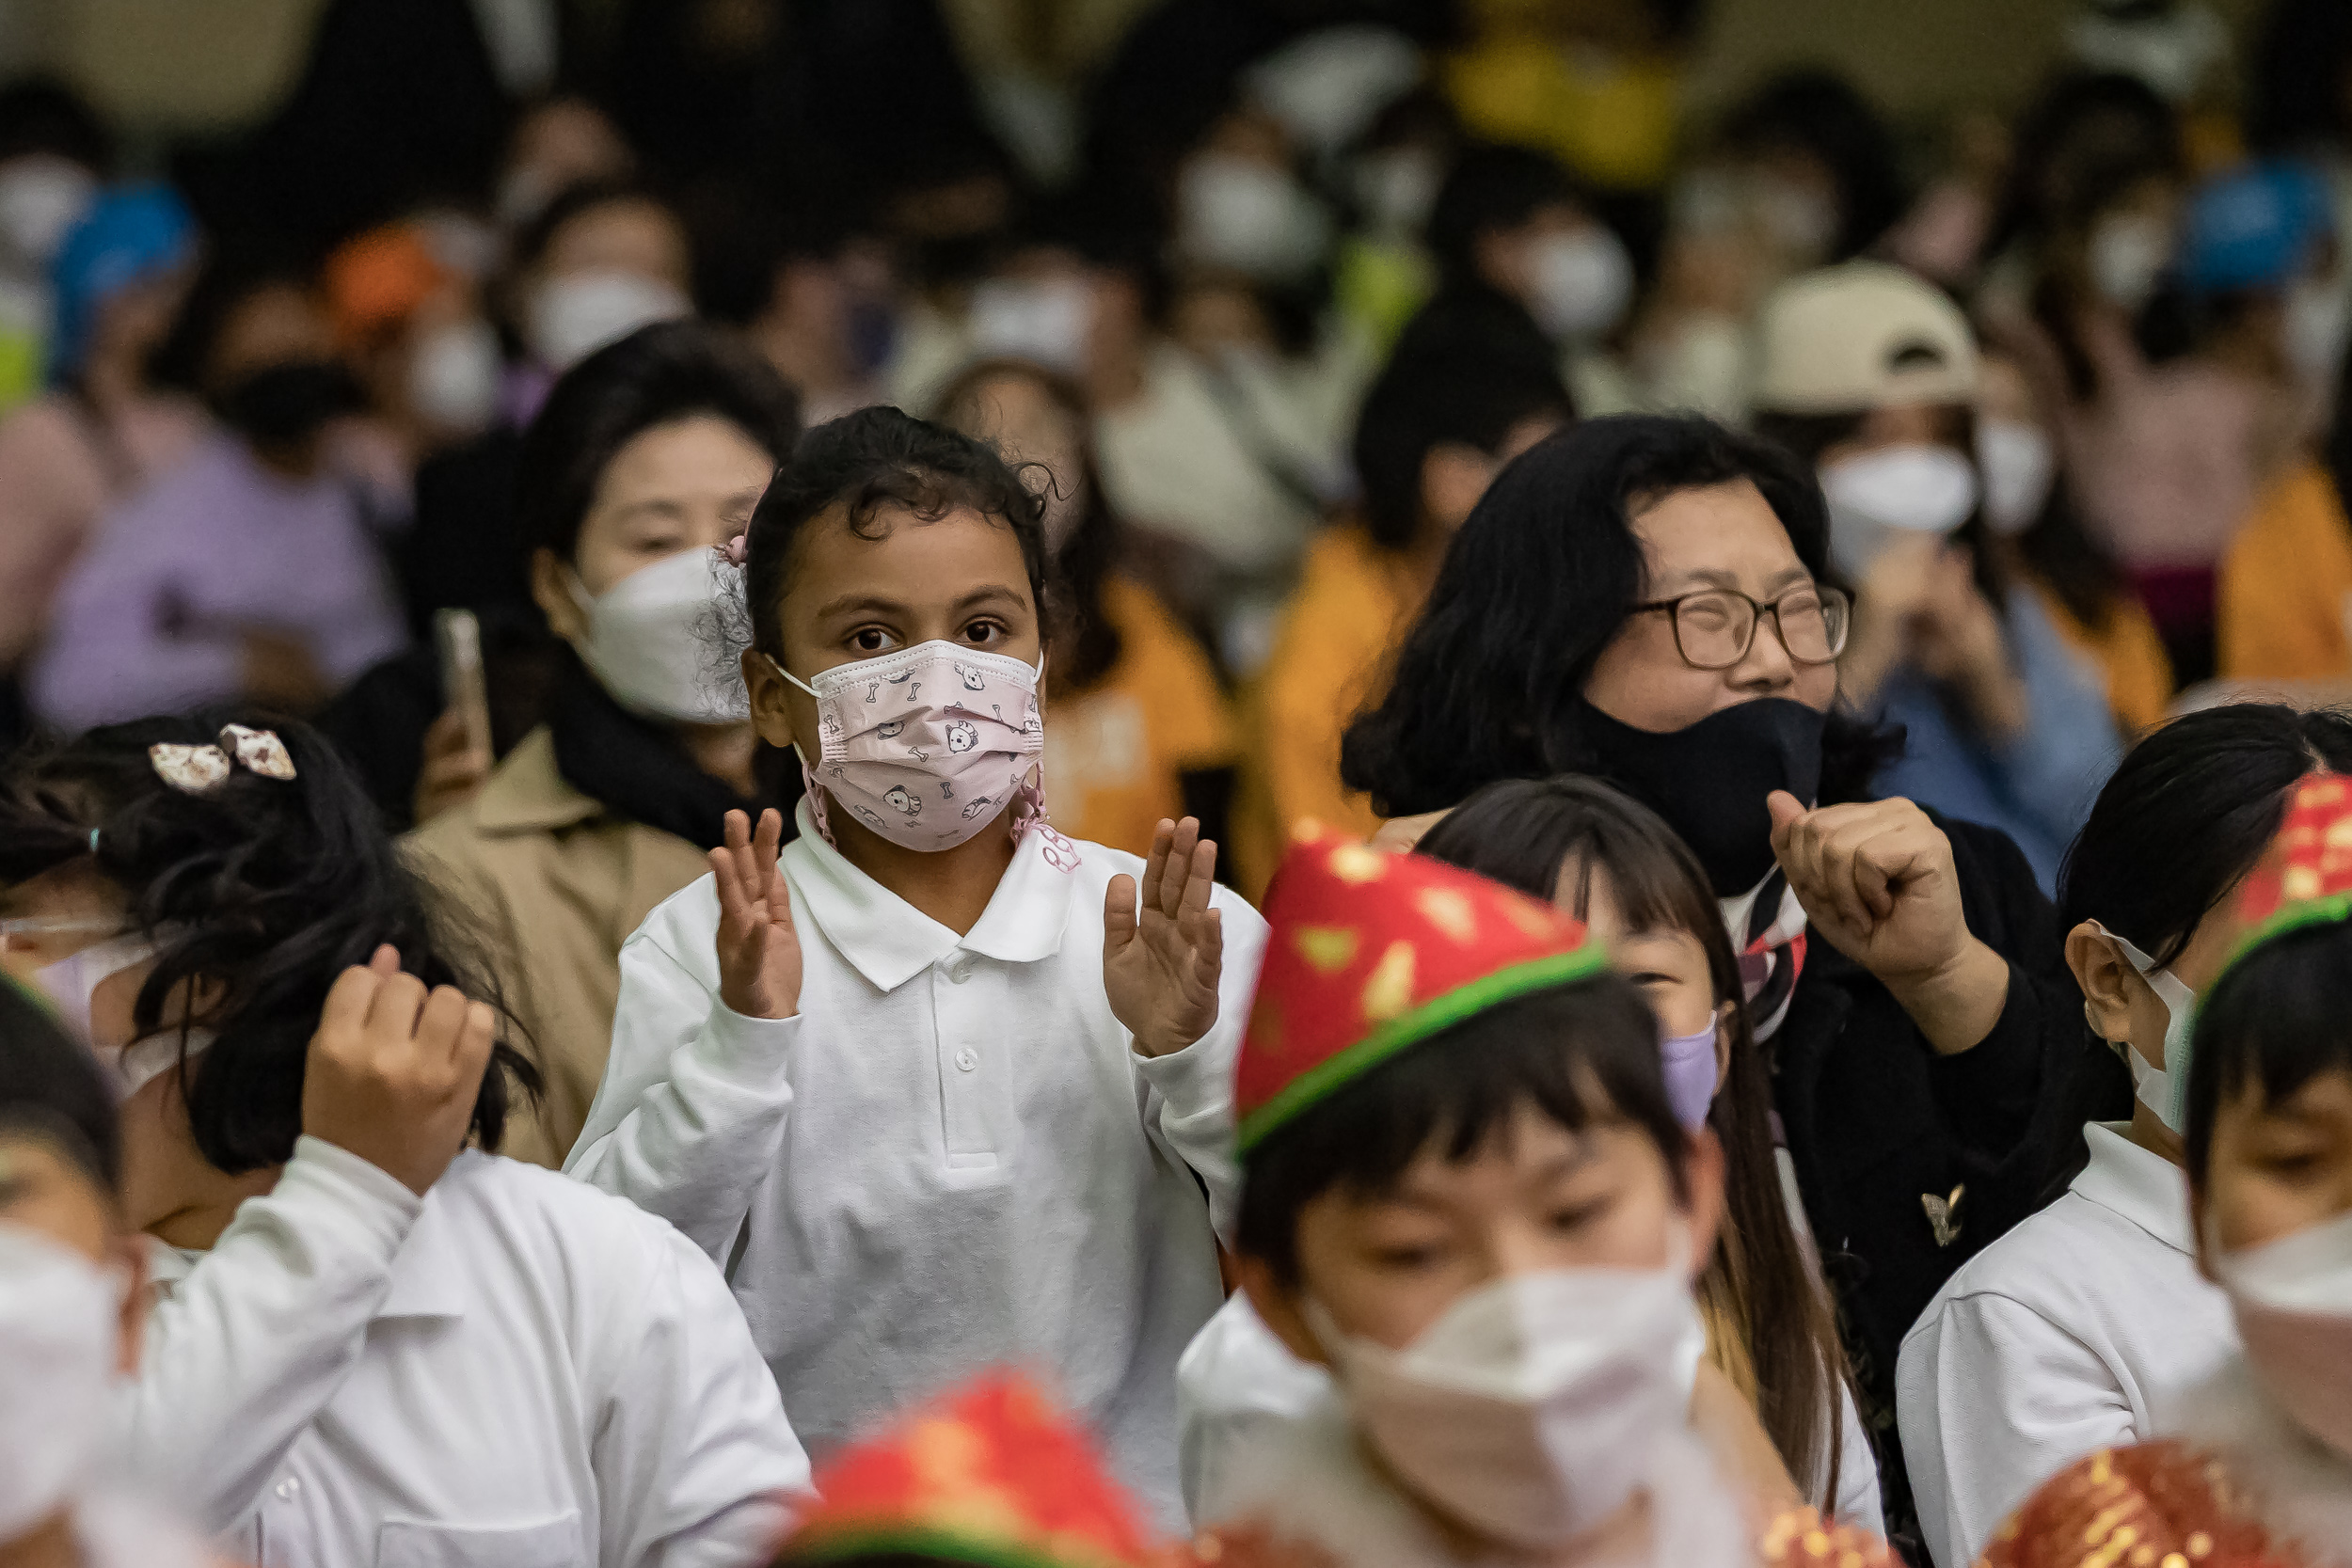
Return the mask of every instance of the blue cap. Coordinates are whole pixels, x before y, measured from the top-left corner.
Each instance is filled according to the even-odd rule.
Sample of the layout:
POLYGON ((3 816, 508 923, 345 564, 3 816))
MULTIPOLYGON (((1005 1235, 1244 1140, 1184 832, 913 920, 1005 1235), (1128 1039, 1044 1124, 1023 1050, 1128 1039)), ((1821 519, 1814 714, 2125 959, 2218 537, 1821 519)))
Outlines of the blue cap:
POLYGON ((2191 198, 2178 260, 2179 280, 2193 293, 2211 293, 2284 286, 2309 265, 2316 246, 2331 230, 2330 197, 2326 182, 2313 168, 2300 163, 2278 162, 2253 165, 2211 178, 2191 198))
POLYGON ((198 232, 195 221, 181 198, 166 184, 118 187, 103 194, 62 243, 52 267, 55 313, 49 354, 50 380, 64 380, 78 372, 100 309, 110 296, 157 273, 179 265, 194 257, 198 232))

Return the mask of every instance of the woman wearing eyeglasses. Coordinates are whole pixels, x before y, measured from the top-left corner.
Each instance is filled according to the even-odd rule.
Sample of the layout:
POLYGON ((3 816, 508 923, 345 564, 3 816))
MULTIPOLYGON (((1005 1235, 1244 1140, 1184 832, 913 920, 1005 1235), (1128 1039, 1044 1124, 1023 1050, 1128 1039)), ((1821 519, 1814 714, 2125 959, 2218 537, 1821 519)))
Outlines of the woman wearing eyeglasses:
MULTIPOLYGON (((1630 416, 1587 421, 1538 445, 1503 470, 1454 540, 1423 612, 1399 651, 1391 694, 1347 732, 1342 774, 1390 816, 1446 810, 1494 779, 1577 772, 1607 778, 1654 809, 1690 843, 1724 904, 1810 1228, 1839 1294, 1867 1402, 1888 1416, 1899 1337, 1957 1264, 2027 1212, 2078 1113, 2059 1091, 2083 1050, 2081 1000, 2061 964, 2053 913, 2024 856, 2002 832, 1867 792, 1888 737, 1837 703, 1838 665, 1851 619, 1847 594, 1828 584, 1828 512, 1812 472, 1780 449, 1697 418, 1630 416)), ((1889 1522, 1906 1513, 1898 1480, 1889 1522)))

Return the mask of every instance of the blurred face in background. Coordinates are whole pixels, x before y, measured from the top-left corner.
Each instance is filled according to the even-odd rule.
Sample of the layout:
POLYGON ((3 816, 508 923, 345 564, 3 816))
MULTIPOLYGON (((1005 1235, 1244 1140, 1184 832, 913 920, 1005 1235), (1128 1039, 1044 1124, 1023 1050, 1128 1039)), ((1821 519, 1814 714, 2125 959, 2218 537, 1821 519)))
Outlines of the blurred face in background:
POLYGON ((535 356, 548 369, 560 371, 645 325, 691 314, 691 262, 686 234, 675 214, 655 200, 631 195, 587 206, 558 226, 522 281, 523 333, 535 356))
POLYGON ((683 553, 723 546, 742 530, 775 469, 774 457, 733 422, 714 415, 696 415, 646 429, 620 447, 600 475, 568 563, 543 548, 533 560, 533 595, 558 635, 576 641, 587 632, 580 596, 594 599, 645 567, 683 553))
POLYGON ((320 433, 334 418, 358 411, 361 398, 350 372, 338 356, 334 324, 325 303, 314 290, 291 281, 271 281, 255 288, 228 309, 214 339, 203 370, 204 389, 226 421, 244 436, 265 464, 293 474, 307 474, 315 468, 320 433))
POLYGON ((1634 279, 1630 258, 1613 230, 1580 206, 1560 202, 1538 209, 1522 226, 1487 230, 1479 237, 1475 251, 1479 275, 1489 286, 1523 304, 1548 335, 1562 341, 1593 341, 1612 331, 1624 317, 1632 298, 1634 279))

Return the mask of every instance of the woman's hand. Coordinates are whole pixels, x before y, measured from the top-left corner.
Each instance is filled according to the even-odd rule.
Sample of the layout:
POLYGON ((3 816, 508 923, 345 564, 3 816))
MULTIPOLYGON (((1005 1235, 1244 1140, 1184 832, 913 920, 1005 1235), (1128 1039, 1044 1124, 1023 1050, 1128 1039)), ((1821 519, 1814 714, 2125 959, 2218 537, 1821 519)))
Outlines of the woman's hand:
POLYGON ((1995 744, 2016 738, 2026 728, 2031 715, 2023 681, 2010 655, 2000 617, 1976 583, 1972 560, 1964 549, 1946 548, 1931 571, 1931 593, 1915 619, 1914 657, 1921 673, 1956 689, 1980 732, 1995 744))
POLYGON ((401 969, 398 952, 388 944, 378 949, 368 966, 346 969, 332 987, 308 1050, 301 1105, 303 1132, 361 1157, 421 1196, 437 1180, 466 1143, 496 1035, 496 1011, 447 986, 432 989, 401 969))
POLYGON ((1139 894, 1134 879, 1123 875, 1112 879, 1105 896, 1104 970, 1106 994, 1115 1018, 1133 1034, 1137 1053, 1155 1058, 1184 1049, 1206 1034, 1218 1019, 1222 917, 1211 905, 1217 846, 1200 838, 1199 820, 1187 816, 1179 824, 1163 819, 1157 826, 1139 894))
POLYGON ((722 908, 715 945, 721 974, 720 1001, 731 1010, 747 1018, 780 1019, 795 1017, 803 975, 803 955, 792 922, 789 893, 777 865, 783 827, 781 814, 772 808, 762 813, 755 837, 748 816, 739 810, 726 813, 723 845, 707 854, 722 908))
POLYGON ((472 745, 463 712, 453 707, 436 719, 425 734, 422 746, 422 765, 412 799, 414 823, 420 827, 442 813, 466 803, 480 788, 491 770, 492 758, 472 745))
POLYGON ((1773 850, 1815 932, 1883 982, 1938 1052, 1948 1055, 1972 1048, 1991 1031, 2007 998, 2008 964, 1967 929, 1948 839, 1915 804, 1900 799, 1807 809, 1786 790, 1768 796, 1773 850))

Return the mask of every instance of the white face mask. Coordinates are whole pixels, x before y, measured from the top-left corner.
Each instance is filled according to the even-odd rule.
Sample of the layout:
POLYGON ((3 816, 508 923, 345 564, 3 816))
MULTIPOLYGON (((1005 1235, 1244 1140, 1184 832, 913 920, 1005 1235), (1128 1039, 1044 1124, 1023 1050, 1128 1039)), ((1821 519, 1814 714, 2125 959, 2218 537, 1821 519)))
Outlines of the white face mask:
POLYGON ((691 302, 671 285, 627 271, 602 269, 557 276, 540 285, 530 301, 525 333, 534 356, 548 368, 559 372, 648 325, 691 315, 691 302))
POLYGON ((2352 303, 2342 285, 2333 279, 2298 279, 2287 295, 2284 316, 2285 355, 2298 375, 2309 385, 2332 389, 2345 350, 2348 329, 2352 329, 2352 303))
POLYGON ((1705 1337, 1689 1288, 1686 1239, 1660 1269, 1567 1269, 1507 1275, 1462 1298, 1402 1352, 1342 1333, 1318 1303, 1307 1302, 1308 1322, 1329 1354, 1358 1428, 1396 1475, 1438 1510, 1492 1537, 1531 1551, 1555 1548, 1600 1527, 1629 1500, 1653 1462, 1657 1437, 1686 1423, 1691 1383, 1705 1337))
POLYGON ((1391 239, 1417 239, 1425 226, 1442 181, 1442 168, 1438 160, 1419 149, 1398 148, 1366 154, 1355 166, 1352 179, 1355 194, 1374 232, 1391 239))
POLYGON ((87 169, 64 158, 42 154, 19 158, 0 171, 0 237, 18 257, 39 266, 48 266, 67 235, 89 210, 98 194, 98 182, 87 169))
POLYGON ((437 428, 454 434, 474 434, 487 426, 497 410, 501 365, 500 346, 495 329, 476 317, 435 326, 415 349, 409 370, 409 398, 417 413, 437 428))
POLYGON ((1833 201, 1811 189, 1773 176, 1755 176, 1748 188, 1748 204, 1759 226, 1788 262, 1800 268, 1824 261, 1836 240, 1839 214, 1833 201))
POLYGON ((1083 373, 1093 316, 1093 292, 1083 279, 1065 277, 1041 280, 991 279, 974 290, 969 320, 974 350, 979 356, 1012 356, 1032 360, 1070 374, 1083 373))
MULTIPOLYGON (((158 950, 157 942, 142 934, 131 933, 112 937, 37 969, 30 976, 57 1013, 115 1074, 119 1098, 129 1099, 155 1078, 206 1050, 215 1038, 212 1031, 194 1027, 183 1032, 174 1028, 119 1047, 95 1040, 90 1018, 95 990, 110 977, 151 961, 158 950)), ((52 933, 113 930, 112 920, 65 919, 8 922, 18 933, 39 928, 52 933)))
POLYGON ((1996 533, 2013 536, 2028 530, 2040 517, 2050 494, 2056 472, 2056 459, 2051 438, 2038 426, 2021 421, 1989 418, 1979 420, 1976 438, 1979 466, 1983 476, 1985 522, 1996 533))
POLYGON ((2352 1460, 2352 1212, 2269 1243, 2233 1252, 2222 1252, 2214 1236, 2209 1209, 2207 1240, 2216 1275, 2229 1297, 2248 1356, 2270 1395, 2296 1424, 2347 1460, 2352 1460))
POLYGON ((0 1542, 19 1537, 70 1502, 95 1465, 105 1427, 116 1367, 123 1282, 87 1259, 26 1227, 0 1221, 0 1542))
POLYGON ((648 718, 705 724, 735 723, 749 719, 748 700, 731 654, 721 608, 739 591, 740 569, 727 564, 717 550, 693 547, 637 570, 592 597, 575 576, 567 579, 575 600, 587 618, 586 633, 573 645, 610 695, 625 708, 648 718))
POLYGON ((1232 269, 1258 281, 1285 284, 1303 277, 1322 261, 1331 238, 1329 218, 1322 207, 1289 173, 1256 160, 1214 153, 1194 158, 1184 168, 1178 188, 1179 249, 1195 261, 1232 269))
POLYGON ((2131 942, 2093 922, 2092 927, 2111 942, 2167 1006, 2169 1017, 2163 1047, 2165 1060, 2162 1069, 2153 1065, 2133 1046, 2126 1045, 2137 1100, 2148 1106, 2165 1126, 2176 1134, 2185 1135, 2185 1097, 2196 996, 2194 991, 2131 942))
POLYGON ((2142 215, 2122 214, 2102 218, 2091 232, 2088 259, 2092 284, 2104 301, 2131 315, 2146 305, 2171 257, 2172 236, 2163 225, 2142 215))
POLYGON ((1632 264, 1621 242, 1607 229, 1594 224, 1572 233, 1549 236, 1539 243, 1534 256, 1532 312, 1546 334, 1557 341, 1589 340, 1609 332, 1622 317, 1631 296, 1633 282, 1632 264))
POLYGON ((1831 509, 1833 558, 1848 578, 1859 581, 1883 550, 1905 534, 1945 535, 1963 523, 1979 504, 1979 493, 1976 467, 1960 452, 1937 444, 1905 444, 1882 448, 1836 462, 1820 470, 1820 483, 1831 509))

